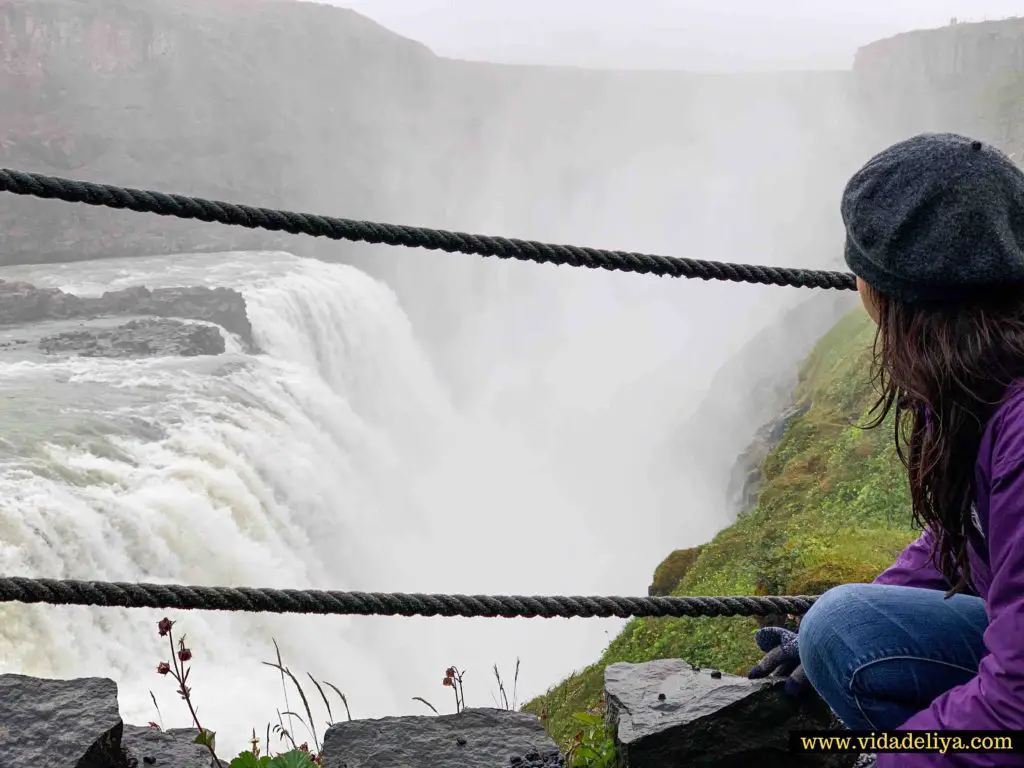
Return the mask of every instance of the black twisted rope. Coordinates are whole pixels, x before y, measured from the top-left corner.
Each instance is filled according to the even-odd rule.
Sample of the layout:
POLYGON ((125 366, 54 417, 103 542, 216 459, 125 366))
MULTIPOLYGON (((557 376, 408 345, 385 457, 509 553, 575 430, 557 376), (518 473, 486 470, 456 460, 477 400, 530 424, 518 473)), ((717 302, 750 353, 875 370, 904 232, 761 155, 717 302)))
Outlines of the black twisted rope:
POLYGON ((135 608, 165 608, 284 613, 360 615, 530 618, 611 617, 756 616, 776 614, 800 615, 808 610, 817 597, 809 596, 631 597, 541 596, 479 596, 428 594, 376 593, 234 587, 195 586, 0 577, 0 602, 12 602, 135 608))
POLYGON ((0 190, 15 194, 209 222, 335 239, 465 253, 491 257, 665 276, 786 286, 834 289, 855 289, 854 275, 848 273, 708 261, 540 242, 292 212, 62 178, 0 168, 0 190))

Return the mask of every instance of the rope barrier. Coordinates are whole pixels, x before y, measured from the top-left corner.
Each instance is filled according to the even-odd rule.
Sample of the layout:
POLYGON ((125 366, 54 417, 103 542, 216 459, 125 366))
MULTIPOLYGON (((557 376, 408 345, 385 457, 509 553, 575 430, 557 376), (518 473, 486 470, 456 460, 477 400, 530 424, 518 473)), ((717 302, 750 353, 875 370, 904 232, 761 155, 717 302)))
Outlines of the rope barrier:
POLYGON ((264 208, 173 194, 108 185, 0 168, 0 191, 21 195, 236 226, 343 240, 438 250, 525 261, 664 276, 784 286, 855 290, 854 276, 849 273, 698 260, 641 253, 609 250, 332 217, 264 208))
POLYGON ((11 602, 133 608, 161 608, 333 615, 420 616, 512 618, 664 617, 802 615, 815 602, 816 596, 627 597, 543 596, 480 596, 429 594, 375 593, 236 587, 196 586, 0 577, 0 602, 11 602))

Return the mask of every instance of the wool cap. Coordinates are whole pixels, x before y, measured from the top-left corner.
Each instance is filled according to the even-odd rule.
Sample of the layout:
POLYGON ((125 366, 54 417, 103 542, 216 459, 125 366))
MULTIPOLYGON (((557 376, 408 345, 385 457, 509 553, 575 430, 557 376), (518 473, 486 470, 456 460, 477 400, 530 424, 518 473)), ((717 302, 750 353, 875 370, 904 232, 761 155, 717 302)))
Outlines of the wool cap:
POLYGON ((982 294, 992 288, 1024 283, 1024 173, 1003 152, 982 142, 952 133, 920 135, 893 145, 868 161, 849 181, 842 196, 841 212, 846 230, 845 258, 851 271, 883 295, 908 304, 950 303, 982 294))

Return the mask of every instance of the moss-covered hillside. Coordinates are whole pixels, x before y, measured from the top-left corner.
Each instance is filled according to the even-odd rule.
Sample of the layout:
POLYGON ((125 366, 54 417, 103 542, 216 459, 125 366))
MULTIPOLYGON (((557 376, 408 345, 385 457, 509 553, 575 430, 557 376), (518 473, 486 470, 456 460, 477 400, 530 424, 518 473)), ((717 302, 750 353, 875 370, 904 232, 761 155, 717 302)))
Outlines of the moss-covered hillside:
MULTIPOLYGON (((794 398, 808 409, 789 423, 782 438, 765 461, 763 482, 757 505, 705 545, 684 573, 677 566, 690 557, 669 556, 667 569, 682 577, 671 593, 679 595, 776 594, 814 594, 840 583, 872 580, 915 535, 909 524, 909 500, 901 467, 893 449, 891 429, 861 430, 854 425, 863 423, 874 398, 868 372, 874 327, 861 310, 842 319, 820 342, 805 363, 794 398)), ((714 618, 709 619, 640 619, 630 622, 606 650, 599 661, 526 705, 527 711, 546 714, 546 721, 555 738, 566 743, 578 728, 571 714, 593 707, 601 695, 604 666, 619 661, 637 662, 666 657, 684 658, 696 664, 741 673, 760 657, 753 641, 754 619, 714 618)))

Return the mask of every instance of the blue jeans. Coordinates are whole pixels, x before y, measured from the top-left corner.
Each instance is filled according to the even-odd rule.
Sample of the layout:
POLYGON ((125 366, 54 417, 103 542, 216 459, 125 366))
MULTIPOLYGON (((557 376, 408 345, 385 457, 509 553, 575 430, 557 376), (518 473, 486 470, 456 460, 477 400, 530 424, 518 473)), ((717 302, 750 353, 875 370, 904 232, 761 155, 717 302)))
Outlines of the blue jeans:
POLYGON ((946 691, 975 677, 982 657, 986 654, 982 639, 988 621, 982 599, 959 594, 947 600, 941 591, 874 584, 848 584, 829 590, 814 604, 801 623, 798 636, 801 661, 809 681, 847 727, 853 730, 895 729, 946 691))

